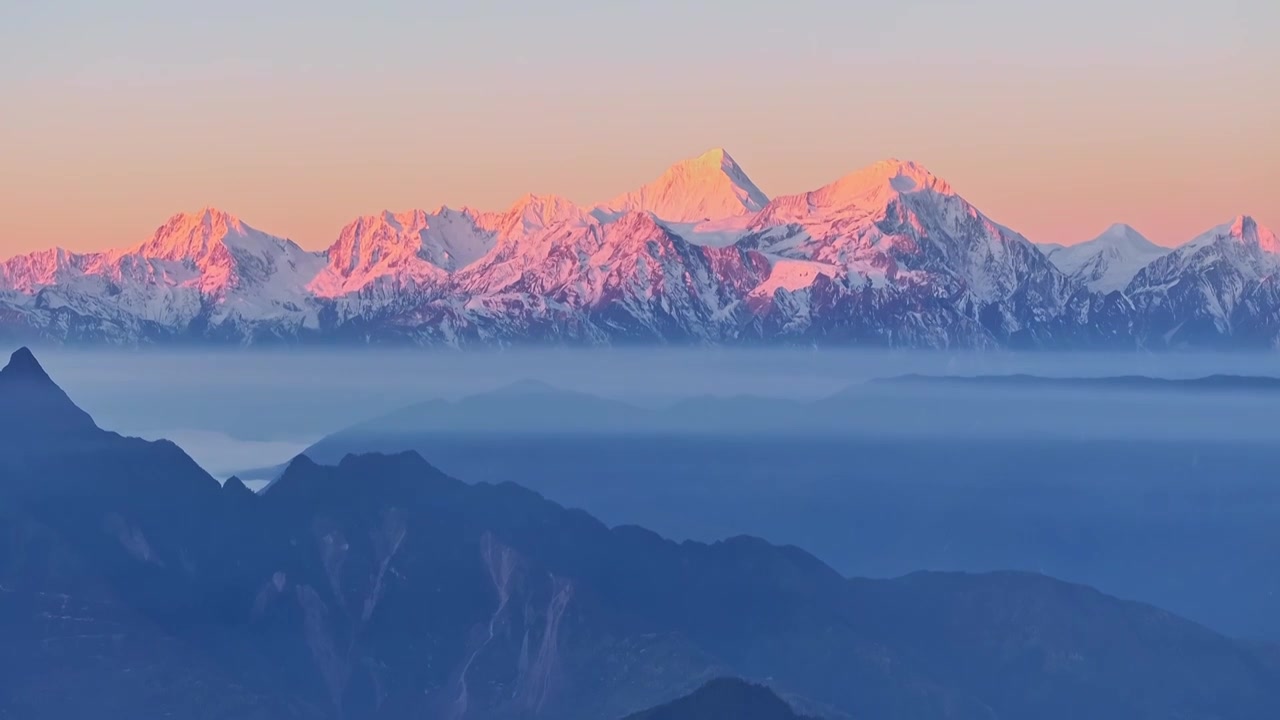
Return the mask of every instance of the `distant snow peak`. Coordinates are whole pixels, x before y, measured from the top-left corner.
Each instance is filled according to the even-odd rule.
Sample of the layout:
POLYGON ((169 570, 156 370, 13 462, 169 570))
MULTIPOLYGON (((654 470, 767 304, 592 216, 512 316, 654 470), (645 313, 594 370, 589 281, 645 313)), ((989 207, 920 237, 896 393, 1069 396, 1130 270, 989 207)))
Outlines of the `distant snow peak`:
POLYGON ((1129 224, 1115 223, 1091 240, 1062 248, 1064 250, 1090 248, 1095 250, 1102 249, 1130 249, 1142 252, 1163 252, 1168 250, 1157 245, 1149 240, 1129 224))
POLYGON ((1076 283, 1096 292, 1107 293, 1124 290, 1137 274, 1152 261, 1168 253, 1170 249, 1154 244, 1129 225, 1120 222, 1110 226, 1095 238, 1075 245, 1056 248, 1047 253, 1050 260, 1076 283))
POLYGON ((695 157, 683 160, 671 166, 656 180, 604 204, 601 208, 610 212, 646 211, 663 220, 678 223, 694 223, 706 220, 715 220, 760 211, 770 200, 751 180, 734 159, 724 149, 716 148, 695 157))
POLYGON ((1094 240, 1112 240, 1119 243, 1145 247, 1154 245, 1133 227, 1124 223, 1113 223, 1094 240))

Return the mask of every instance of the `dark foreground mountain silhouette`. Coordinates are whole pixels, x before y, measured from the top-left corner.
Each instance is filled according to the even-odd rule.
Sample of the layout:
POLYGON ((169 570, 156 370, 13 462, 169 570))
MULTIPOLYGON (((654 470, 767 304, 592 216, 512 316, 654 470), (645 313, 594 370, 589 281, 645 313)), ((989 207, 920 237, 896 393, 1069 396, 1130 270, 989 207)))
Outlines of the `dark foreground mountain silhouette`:
POLYGON ((766 687, 731 678, 722 678, 710 681, 693 693, 655 708, 628 716, 627 720, 710 720, 714 719, 751 720, 812 720, 799 715, 784 701, 766 687))
MULTIPOLYGON (((608 524, 637 524, 676 539, 713 540, 742 533, 803 547, 845 575, 892 578, 920 569, 972 572, 1025 570, 1095 587, 1109 594, 1154 604, 1234 637, 1280 641, 1279 573, 1268 571, 1280 542, 1280 486, 1273 481, 1277 443, 1273 420, 1279 395, 1267 390, 1273 379, 1218 375, 1202 389, 1199 380, 1099 378, 1079 380, 996 375, 990 382, 970 378, 858 383, 824 399, 696 396, 665 407, 642 407, 529 382, 448 402, 437 400, 412 405, 329 434, 303 452, 319 464, 336 464, 349 454, 418 452, 447 474, 474 482, 518 480, 520 484, 572 507, 581 507, 608 524)), ((285 465, 242 474, 252 480, 273 479, 284 471, 285 465)))
POLYGON ((1280 715, 1280 665, 1273 650, 1239 643, 1157 609, 1037 575, 921 573, 889 581, 848 580, 802 551, 743 536, 712 544, 673 543, 638 527, 608 528, 582 512, 565 509, 517 485, 469 485, 445 476, 416 455, 346 457, 336 468, 297 458, 271 490, 256 496, 235 479, 221 487, 172 444, 137 441, 86 426, 36 364, 20 353, 0 381, 0 427, 24 429, 0 438, 0 716, 28 718, 615 718, 669 701, 723 675, 759 678, 791 698, 844 715, 871 718, 1272 718, 1280 715))

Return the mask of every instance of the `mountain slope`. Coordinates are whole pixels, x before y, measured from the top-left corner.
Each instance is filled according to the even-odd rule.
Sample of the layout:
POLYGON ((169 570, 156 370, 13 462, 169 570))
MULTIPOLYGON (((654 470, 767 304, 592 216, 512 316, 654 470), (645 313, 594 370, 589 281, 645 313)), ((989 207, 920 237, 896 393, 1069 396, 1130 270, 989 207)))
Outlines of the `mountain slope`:
POLYGON ((64 437, 77 437, 96 432, 98 428, 90 416, 75 405, 65 393, 53 383, 28 348, 20 348, 12 354, 6 366, 0 370, 0 396, 5 398, 6 404, 0 407, 0 437, 10 444, 20 438, 25 442, 33 436, 38 440, 55 433, 64 437))
MULTIPOLYGON (((169 444, 136 442, 87 427, 79 436, 44 435, 53 464, 16 462, 4 476, 26 490, 0 504, 0 626, 19 629, 0 652, 0 712, 30 717, 171 715, 184 717, 397 718, 617 718, 692 690, 714 676, 764 677, 788 696, 854 716, 936 718, 1270 718, 1280 711, 1280 673, 1270 652, 1232 641, 1164 612, 1040 576, 1010 572, 988 575, 918 574, 895 580, 847 580, 802 551, 743 536, 711 544, 670 542, 637 527, 608 528, 581 511, 567 510, 515 485, 469 485, 445 476, 415 455, 347 457, 335 468, 297 459, 270 491, 255 496, 234 480, 220 489, 169 444), (41 706, 25 688, 32 683, 57 699, 41 706)), ((14 371, 49 393, 51 432, 66 411, 23 354, 14 371)))
POLYGON ((835 271, 811 273, 811 287, 780 287, 759 311, 770 321, 817 336, 852 333, 852 339, 921 346, 984 346, 1035 341, 1041 327, 1064 312, 1071 290, 1068 280, 1028 240, 991 221, 952 191, 950 185, 915 163, 889 159, 847 176, 813 192, 776 198, 757 216, 740 244, 773 256, 823 264, 835 271))
POLYGON ((1047 253, 1051 261, 1074 281, 1096 292, 1107 293, 1124 290, 1140 270, 1170 250, 1154 244, 1128 225, 1117 224, 1110 227, 1096 238, 1079 244, 1051 249, 1047 253))
POLYGON ((218 484, 172 443, 140 441, 102 430, 58 388, 26 349, 19 349, 0 373, 0 634, 0 716, 39 718, 87 717, 122 718, 144 716, 164 707, 185 717, 217 720, 234 716, 264 720, 301 717, 305 701, 283 702, 244 677, 243 672, 220 664, 207 647, 192 646, 173 631, 192 620, 186 610, 206 601, 207 589, 193 578, 210 570, 222 551, 207 542, 222 522, 218 484))

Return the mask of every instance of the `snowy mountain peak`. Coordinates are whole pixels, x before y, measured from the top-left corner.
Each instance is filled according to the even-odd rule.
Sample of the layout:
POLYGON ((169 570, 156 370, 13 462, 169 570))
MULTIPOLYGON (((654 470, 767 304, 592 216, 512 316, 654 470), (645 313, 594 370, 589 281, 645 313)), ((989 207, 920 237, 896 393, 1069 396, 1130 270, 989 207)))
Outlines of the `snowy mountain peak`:
POLYGON ((236 216, 228 212, 212 206, 207 206, 195 212, 179 212, 169 218, 160 229, 170 232, 180 232, 199 228, 206 232, 216 234, 225 234, 230 232, 243 233, 245 227, 243 222, 236 216))
POLYGON ((1161 246, 1156 245, 1131 226, 1123 223, 1117 223, 1111 225, 1094 239, 1074 245, 1061 248, 1068 251, 1072 248, 1130 248, 1138 250, 1162 250, 1161 246))
POLYGON ((586 216, 585 212, 575 204, 564 197, 552 194, 536 194, 530 193, 519 198, 501 217, 498 230, 505 234, 536 231, 567 221, 582 221, 586 216))
POLYGON ((891 158, 878 162, 854 172, 817 191, 829 202, 854 201, 862 198, 890 193, 911 193, 929 191, 944 195, 954 194, 949 184, 915 162, 891 158))
POLYGON ((64 434, 97 429, 90 416, 74 404, 49 376, 28 348, 23 347, 13 353, 8 364, 0 369, 0 431, 8 437, 17 436, 64 434))
POLYGON ((7 365, 0 369, 0 375, 7 377, 21 376, 47 382, 49 378, 30 350, 24 346, 13 352, 7 365))
POLYGON ((310 290, 324 297, 333 297, 357 291, 377 281, 388 282, 397 287, 407 284, 420 285, 438 281, 447 273, 461 268, 481 257, 493 244, 493 232, 480 227, 472 212, 442 207, 434 212, 417 210, 395 213, 389 211, 360 218, 344 227, 335 243, 327 250, 328 266, 310 284, 310 290))
POLYGON ((1073 245, 1050 250, 1046 253, 1051 262, 1076 282, 1096 292, 1107 293, 1125 289, 1138 272, 1152 261, 1168 253, 1170 249, 1154 244, 1129 225, 1118 223, 1110 226, 1098 236, 1090 240, 1073 245))
POLYGON ((828 217, 835 214, 881 215, 892 202, 904 196, 923 196, 928 193, 950 199, 956 197, 949 184, 915 162, 895 159, 887 159, 855 171, 815 191, 775 198, 753 223, 759 228, 778 223, 804 222, 815 217, 828 217))
POLYGON ((1273 231, 1266 227, 1258 224, 1250 215, 1239 215, 1229 222, 1210 229, 1185 244, 1184 248, 1200 248, 1224 240, 1256 248, 1270 254, 1280 254, 1280 242, 1273 231))
POLYGON ((1142 247, 1147 247, 1155 245, 1133 227, 1124 223, 1114 223, 1091 242, 1113 242, 1117 244, 1124 244, 1142 247))
POLYGON ((1235 218, 1230 225, 1229 234, 1246 242, 1257 246, 1268 253, 1280 254, 1280 245, 1274 232, 1268 228, 1257 223, 1255 219, 1247 215, 1240 215, 1235 218))
POLYGON ((741 170, 736 162, 724 148, 710 148, 699 156, 681 161, 676 165, 699 166, 721 169, 727 171, 735 168, 741 170))
POLYGON ((685 223, 730 217, 760 211, 770 200, 750 179, 734 159, 722 149, 716 148, 695 157, 683 160, 671 166, 657 179, 636 190, 618 197, 603 205, 601 209, 614 213, 641 211, 653 213, 656 217, 670 222, 685 223))
MULTIPOLYGON (((1165 331, 1171 337, 1180 335, 1188 339, 1203 333, 1230 338, 1262 327, 1264 333, 1274 333, 1274 319, 1280 297, 1276 292, 1276 278, 1280 276, 1280 249, 1275 234, 1244 215, 1209 230, 1152 262, 1138 273, 1125 291, 1139 310, 1150 308, 1157 311, 1156 318, 1165 318, 1165 331)), ((1266 342, 1275 346, 1274 336, 1266 342)))
POLYGON ((260 251, 269 245, 279 245, 288 241, 265 234, 247 225, 234 215, 212 207, 207 207, 199 211, 179 213, 174 215, 155 231, 151 238, 119 255, 134 255, 149 259, 200 263, 230 243, 249 250, 260 251))

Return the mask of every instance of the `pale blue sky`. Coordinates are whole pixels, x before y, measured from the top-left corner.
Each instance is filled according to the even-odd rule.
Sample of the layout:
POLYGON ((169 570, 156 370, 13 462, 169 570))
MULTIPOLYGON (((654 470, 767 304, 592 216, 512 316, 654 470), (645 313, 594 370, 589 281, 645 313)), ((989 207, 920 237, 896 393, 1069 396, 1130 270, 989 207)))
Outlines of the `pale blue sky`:
POLYGON ((1257 0, 1195 3, 1085 0, 1051 6, 1008 0, 874 2, 579 2, 187 2, 11 0, 0 7, 0 148, 0 255, 52 244, 88 249, 135 242, 175 211, 217 204, 265 230, 320 248, 332 241, 343 223, 360 213, 446 204, 501 208, 526 191, 557 192, 587 204, 639 185, 681 157, 724 145, 770 195, 811 189, 885 156, 912 158, 928 166, 986 212, 1040 242, 1088 239, 1114 221, 1130 222, 1159 242, 1174 243, 1241 212, 1280 225, 1280 3, 1257 0))

